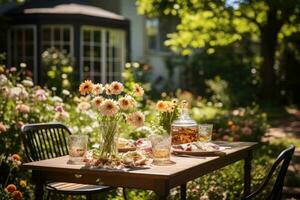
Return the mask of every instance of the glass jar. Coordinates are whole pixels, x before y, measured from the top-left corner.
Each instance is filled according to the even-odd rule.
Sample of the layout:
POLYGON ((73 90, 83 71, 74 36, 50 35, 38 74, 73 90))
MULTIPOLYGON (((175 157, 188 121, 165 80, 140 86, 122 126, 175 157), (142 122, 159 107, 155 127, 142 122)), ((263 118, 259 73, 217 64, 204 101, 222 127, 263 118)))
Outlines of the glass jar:
POLYGON ((188 112, 187 103, 183 103, 182 111, 181 114, 178 119, 173 122, 171 126, 172 145, 182 144, 187 143, 194 142, 198 140, 198 126, 196 122, 189 116, 188 112))

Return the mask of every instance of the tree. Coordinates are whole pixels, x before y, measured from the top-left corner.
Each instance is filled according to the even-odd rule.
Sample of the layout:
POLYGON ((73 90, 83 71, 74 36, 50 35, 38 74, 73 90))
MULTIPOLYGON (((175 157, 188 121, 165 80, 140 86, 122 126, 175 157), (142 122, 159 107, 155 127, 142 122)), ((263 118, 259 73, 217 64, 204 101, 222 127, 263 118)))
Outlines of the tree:
POLYGON ((278 43, 282 41, 284 37, 300 31, 300 0, 199 0, 137 0, 138 8, 139 13, 151 17, 155 17, 163 15, 171 15, 180 18, 181 22, 177 27, 177 32, 168 34, 168 40, 164 43, 168 46, 175 52, 179 52, 183 55, 188 55, 193 53, 195 49, 208 47, 208 51, 213 52, 215 46, 225 46, 243 39, 245 37, 250 37, 254 43, 259 44, 260 54, 260 74, 262 90, 262 95, 265 100, 273 100, 276 96, 276 74, 274 68, 278 43))

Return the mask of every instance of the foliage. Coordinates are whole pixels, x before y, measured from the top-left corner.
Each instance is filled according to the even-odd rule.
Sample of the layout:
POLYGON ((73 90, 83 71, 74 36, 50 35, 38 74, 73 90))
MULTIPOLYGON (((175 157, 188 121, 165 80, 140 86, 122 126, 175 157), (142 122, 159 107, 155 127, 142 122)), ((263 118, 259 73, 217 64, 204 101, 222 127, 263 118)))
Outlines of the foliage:
POLYGON ((46 67, 47 79, 47 85, 52 88, 56 93, 56 94, 60 95, 64 88, 65 89, 70 89, 71 87, 72 80, 71 73, 73 72, 72 61, 71 57, 68 55, 66 55, 65 51, 61 51, 54 48, 50 48, 43 52, 42 57, 42 61, 45 67, 46 67))
POLYGON ((280 1, 276 0, 272 1, 207 1, 200 0, 186 1, 178 0, 172 1, 150 0, 137 0, 139 14, 145 14, 151 17, 156 17, 160 15, 168 15, 180 17, 181 22, 177 27, 177 32, 168 35, 169 39, 165 43, 175 51, 181 50, 182 54, 185 55, 192 53, 192 49, 208 46, 212 49, 208 50, 212 52, 215 46, 224 46, 242 39, 243 36, 249 36, 246 34, 250 32, 252 40, 257 41, 261 30, 268 23, 268 14, 273 11, 277 12, 276 18, 283 23, 281 32, 279 33, 280 38, 293 33, 299 31, 298 16, 300 3, 296 0, 280 1))
MULTIPOLYGON (((167 16, 171 16, 179 18, 180 22, 177 26, 177 31, 168 35, 169 40, 165 41, 165 45, 169 46, 174 52, 178 52, 182 55, 191 55, 199 52, 205 52, 208 54, 214 54, 218 47, 232 45, 232 50, 243 45, 251 51, 255 56, 242 55, 244 59, 250 59, 254 61, 258 56, 259 66, 259 77, 260 95, 265 99, 274 101, 274 98, 278 98, 280 91, 275 89, 279 82, 280 74, 277 73, 278 68, 274 67, 279 56, 282 52, 278 49, 284 38, 300 33, 299 14, 300 1, 296 0, 273 0, 265 1, 261 0, 251 1, 231 1, 229 0, 219 1, 194 0, 190 1, 175 0, 173 1, 163 0, 137 0, 138 8, 139 13, 150 17, 167 16), (255 46, 256 51, 250 49, 255 46)), ((288 66, 284 64, 283 68, 288 66)))

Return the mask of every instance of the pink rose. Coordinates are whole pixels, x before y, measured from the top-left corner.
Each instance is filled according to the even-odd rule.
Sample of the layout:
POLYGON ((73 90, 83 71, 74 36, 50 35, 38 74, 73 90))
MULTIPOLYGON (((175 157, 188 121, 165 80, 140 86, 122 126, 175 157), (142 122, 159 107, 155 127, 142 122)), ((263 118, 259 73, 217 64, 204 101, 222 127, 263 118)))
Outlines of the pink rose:
POLYGON ((45 91, 42 89, 38 89, 36 92, 36 98, 37 96, 38 100, 42 101, 47 99, 46 98, 45 91))
POLYGON ((242 127, 242 134, 246 136, 250 136, 252 133, 252 129, 248 127, 244 127, 243 129, 242 127))
POLYGON ((56 106, 55 109, 56 112, 60 112, 60 113, 64 112, 64 110, 62 106, 56 106))
POLYGON ((16 72, 17 70, 17 68, 15 67, 11 67, 10 70, 12 72, 16 72))

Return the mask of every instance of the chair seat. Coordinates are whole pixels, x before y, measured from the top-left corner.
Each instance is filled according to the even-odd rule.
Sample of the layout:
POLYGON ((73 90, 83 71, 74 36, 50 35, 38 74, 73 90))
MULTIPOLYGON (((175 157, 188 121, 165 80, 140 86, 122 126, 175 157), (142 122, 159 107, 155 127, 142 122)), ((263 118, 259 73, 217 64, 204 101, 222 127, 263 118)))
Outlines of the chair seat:
POLYGON ((73 195, 79 194, 83 195, 93 193, 108 191, 112 189, 112 187, 106 186, 95 185, 83 184, 72 183, 62 182, 51 182, 53 183, 49 183, 46 185, 46 189, 53 192, 68 194, 75 194, 73 195))

